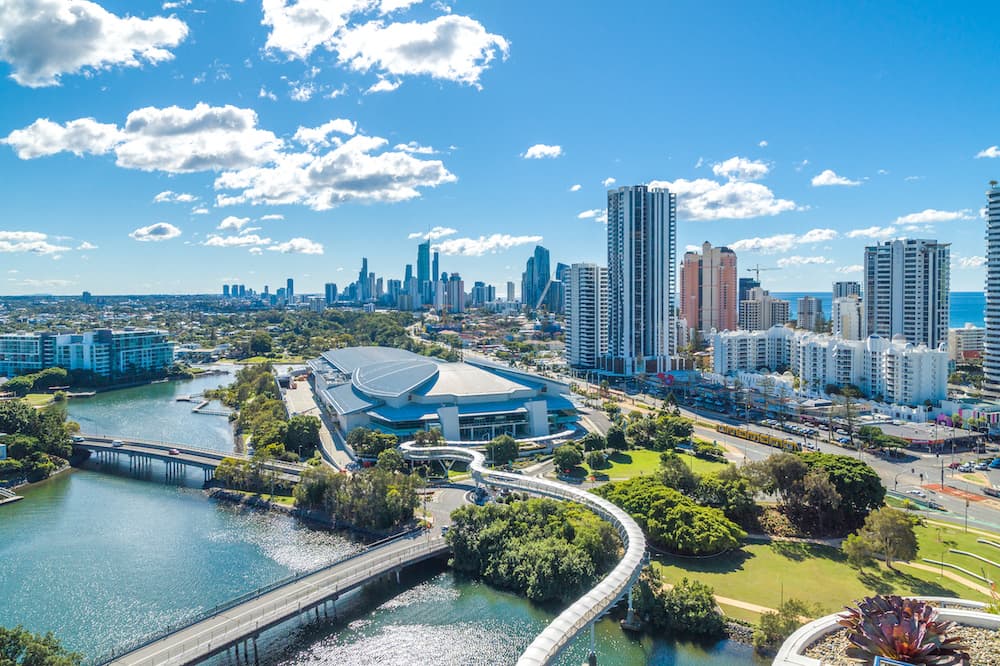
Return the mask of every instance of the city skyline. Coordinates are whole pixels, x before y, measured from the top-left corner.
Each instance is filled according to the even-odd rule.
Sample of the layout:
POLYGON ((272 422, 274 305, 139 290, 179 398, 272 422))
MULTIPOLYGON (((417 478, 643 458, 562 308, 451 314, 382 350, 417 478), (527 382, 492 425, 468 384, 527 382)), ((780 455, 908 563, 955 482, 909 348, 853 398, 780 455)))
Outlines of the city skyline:
MULTIPOLYGON (((0 48, 0 87, 8 103, 0 111, 0 154, 6 215, 0 234, 0 293, 195 293, 219 283, 272 284, 294 273, 305 293, 322 293, 325 282, 344 282, 362 255, 384 276, 413 261, 412 241, 429 239, 450 271, 495 285, 520 281, 526 254, 539 243, 564 263, 604 262, 606 190, 620 184, 666 185, 678 198, 678 254, 705 241, 737 251, 743 277, 751 264, 774 267, 764 286, 774 292, 826 290, 833 279, 859 279, 865 245, 899 236, 932 237, 952 244, 952 287, 957 291, 981 290, 984 280, 982 193, 1000 171, 1000 140, 985 113, 968 116, 966 109, 996 107, 998 94, 981 86, 995 47, 985 6, 974 24, 961 17, 869 7, 859 21, 832 8, 784 8, 780 15, 748 7, 648 6, 641 26, 609 27, 603 12, 583 6, 567 16, 557 8, 529 6, 367 2, 308 31, 285 3, 176 3, 142 8, 133 18, 162 28, 156 35, 115 33, 132 4, 76 0, 81 10, 123 42, 114 50, 108 37, 83 39, 67 54, 16 40, 33 26, 14 11, 0 10, 0 37, 18 45, 0 48), (617 43, 649 41, 669 10, 670 21, 686 25, 642 70, 628 66, 635 54, 617 43), (626 118, 613 100, 596 96, 593 82, 611 77, 650 90, 652 104, 629 107, 626 118), (562 61, 573 39, 590 41, 564 76, 545 76, 547 63, 562 61), (623 122, 651 128, 642 142, 622 141, 609 129, 623 122), (434 46, 423 56, 395 47, 405 32, 434 46), (934 100, 926 97, 926 80, 938 82, 934 100), (556 39, 543 27, 557 22, 563 29, 556 39), (221 39, 237 30, 246 40, 221 39), (123 290, 121 275, 135 276, 123 290)), ((51 5, 33 0, 42 19, 51 5)))

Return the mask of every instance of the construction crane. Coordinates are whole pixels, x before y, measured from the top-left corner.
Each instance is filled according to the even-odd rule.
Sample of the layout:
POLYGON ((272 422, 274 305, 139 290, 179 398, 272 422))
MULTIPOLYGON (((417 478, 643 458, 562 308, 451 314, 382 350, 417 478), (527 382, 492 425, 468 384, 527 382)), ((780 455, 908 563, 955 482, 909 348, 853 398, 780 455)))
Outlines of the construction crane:
POLYGON ((758 263, 756 266, 745 269, 749 272, 754 272, 756 275, 756 281, 760 284, 760 272, 764 271, 768 271, 781 270, 781 267, 761 267, 758 263))

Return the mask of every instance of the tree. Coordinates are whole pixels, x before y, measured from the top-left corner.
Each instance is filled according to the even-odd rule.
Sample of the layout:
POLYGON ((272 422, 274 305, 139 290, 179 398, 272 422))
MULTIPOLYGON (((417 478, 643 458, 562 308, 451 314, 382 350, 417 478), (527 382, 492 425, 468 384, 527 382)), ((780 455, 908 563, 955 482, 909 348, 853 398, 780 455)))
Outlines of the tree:
POLYGON ((429 430, 416 431, 413 435, 413 442, 419 446, 439 446, 443 444, 445 440, 443 434, 439 428, 433 428, 429 430))
POLYGON ((288 451, 298 451, 302 449, 304 457, 310 457, 320 442, 319 436, 321 424, 319 417, 308 415, 296 415, 289 419, 285 436, 285 446, 288 451))
POLYGON ((497 437, 487 444, 485 448, 488 461, 495 465, 504 465, 509 464, 517 459, 519 449, 517 441, 509 435, 505 434, 497 437))
MULTIPOLYGON (((871 555, 879 554, 883 557, 888 567, 893 570, 892 561, 897 560, 909 560, 916 557, 918 547, 912 518, 902 511, 886 506, 872 513, 867 517, 863 526, 856 534, 871 555)), ((855 543, 850 548, 859 550, 862 546, 855 543)))
POLYGON ((801 618, 815 614, 816 609, 812 608, 806 603, 797 599, 791 598, 782 603, 776 612, 767 612, 762 615, 760 622, 753 634, 752 641, 754 648, 759 651, 771 647, 779 645, 804 623, 801 618))
POLYGON ((702 476, 699 481, 693 496, 702 505, 718 508, 731 520, 740 523, 754 514, 756 507, 750 485, 747 480, 739 475, 731 465, 733 471, 726 470, 702 476))
POLYGON ((388 472, 398 472, 403 470, 405 466, 405 462, 401 452, 396 448, 383 450, 378 456, 377 463, 378 468, 388 472))
POLYGON ((860 391, 854 387, 849 385, 841 388, 839 396, 835 397, 835 407, 834 411, 837 415, 842 417, 845 421, 851 448, 855 448, 854 436, 857 413, 856 401, 860 395, 860 391))
POLYGON ((359 456, 376 460, 378 456, 384 450, 397 447, 398 439, 394 434, 383 433, 360 427, 354 429, 348 434, 346 442, 355 452, 359 456))
POLYGON ((672 452, 665 452, 660 454, 660 460, 659 477, 661 482, 668 487, 673 488, 685 494, 691 494, 697 486, 698 482, 697 477, 680 456, 672 452))
POLYGON ((701 582, 693 580, 689 582, 686 577, 666 593, 664 600, 664 609, 671 631, 683 635, 707 638, 720 637, 724 635, 725 629, 723 618, 718 611, 712 588, 701 582))
POLYGON ((608 430, 606 438, 608 448, 618 451, 622 451, 628 449, 628 444, 625 432, 619 425, 613 425, 608 430))
POLYGON ((855 533, 848 536, 842 544, 842 549, 847 558, 848 564, 856 568, 862 572, 864 567, 872 562, 872 552, 868 545, 860 535, 855 533))
POLYGON ((605 440, 600 434, 593 432, 588 432, 579 442, 585 452, 600 451, 608 447, 605 440))
POLYGON ((0 663, 4 666, 76 666, 82 663, 83 655, 66 650, 58 639, 50 632, 43 635, 31 633, 19 625, 11 629, 0 627, 0 663))
POLYGON ((593 470, 598 470, 609 466, 607 460, 606 456, 602 451, 598 451, 591 451, 586 454, 585 459, 588 466, 593 470))
POLYGON ((878 474, 870 465, 851 456, 813 452, 801 454, 802 460, 807 464, 810 470, 821 470, 827 475, 840 497, 838 511, 832 515, 831 526, 849 531, 861 525, 870 512, 884 505, 885 489, 878 474))
POLYGON ((566 444, 557 448, 554 452, 554 463, 557 469, 562 470, 569 470, 583 462, 583 456, 577 447, 571 444, 566 444))
POLYGON ((249 343, 249 352, 253 355, 265 355, 271 353, 273 345, 272 337, 265 331, 257 331, 252 334, 249 343))

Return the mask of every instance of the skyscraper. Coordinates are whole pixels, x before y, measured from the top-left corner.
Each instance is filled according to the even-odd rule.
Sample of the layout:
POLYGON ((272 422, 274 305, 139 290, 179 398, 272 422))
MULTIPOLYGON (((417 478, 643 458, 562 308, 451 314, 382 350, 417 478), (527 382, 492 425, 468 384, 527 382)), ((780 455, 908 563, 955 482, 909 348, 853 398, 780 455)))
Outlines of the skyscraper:
POLYGON ((813 331, 817 331, 819 326, 823 320, 822 304, 820 300, 812 296, 804 296, 797 299, 797 328, 813 331))
POLYGON ((432 267, 431 276, 431 280, 436 282, 440 276, 439 254, 438 250, 433 253, 432 267))
POLYGON ((294 280, 291 278, 287 278, 286 285, 286 290, 285 295, 288 303, 294 303, 294 280))
POLYGON ((935 348, 947 339, 949 315, 950 261, 950 244, 934 240, 902 239, 866 247, 864 267, 864 305, 867 334, 890 338, 896 335, 903 335, 909 343, 935 348))
POLYGON ((508 281, 506 285, 506 294, 508 303, 512 303, 516 301, 515 288, 515 283, 512 281, 508 281))
POLYGON ((402 283, 404 285, 408 284, 413 276, 413 269, 412 264, 406 264, 405 266, 404 277, 402 283))
POLYGON ((363 256, 358 278, 358 297, 361 301, 365 301, 372 297, 372 293, 370 287, 368 264, 367 258, 363 256))
POLYGON ((417 269, 417 280, 421 285, 431 279, 430 272, 431 268, 430 263, 430 240, 418 244, 417 269))
POLYGON ((223 287, 223 297, 229 298, 230 294, 230 287, 228 284, 224 284, 223 287))
POLYGON ((522 302, 530 309, 535 309, 547 304, 541 301, 546 296, 548 284, 551 278, 550 263, 550 252, 542 246, 536 246, 533 254, 526 263, 526 269, 522 277, 522 302))
POLYGON ((602 369, 612 374, 630 376, 640 373, 655 373, 668 371, 675 350, 673 301, 676 284, 674 273, 676 250, 676 196, 665 189, 638 185, 622 187, 608 192, 608 249, 609 327, 608 354, 602 361, 602 369))
POLYGON ((832 294, 832 298, 835 300, 839 298, 850 296, 861 296, 861 286, 859 282, 855 281, 836 281, 833 283, 832 294))
POLYGON ((701 254, 694 252, 685 253, 680 272, 680 316, 686 320, 688 329, 695 329, 706 333, 714 329, 718 331, 737 330, 738 289, 737 257, 729 247, 713 247, 707 240, 703 245, 701 254))
POLYGON ((750 290, 761 286, 760 282, 753 278, 746 277, 738 279, 738 302, 743 301, 748 299, 750 290))
POLYGON ((1000 393, 1000 188, 996 181, 991 181, 990 188, 987 192, 986 285, 984 360, 985 388, 991 392, 1000 393))
POLYGON ((327 306, 333 306, 337 299, 337 285, 334 283, 325 283, 325 302, 327 306))
POLYGON ((578 263, 571 266, 566 284, 566 308, 565 353, 566 361, 571 367, 579 369, 589 369, 596 368, 601 358, 607 354, 608 344, 608 270, 595 264, 578 263))

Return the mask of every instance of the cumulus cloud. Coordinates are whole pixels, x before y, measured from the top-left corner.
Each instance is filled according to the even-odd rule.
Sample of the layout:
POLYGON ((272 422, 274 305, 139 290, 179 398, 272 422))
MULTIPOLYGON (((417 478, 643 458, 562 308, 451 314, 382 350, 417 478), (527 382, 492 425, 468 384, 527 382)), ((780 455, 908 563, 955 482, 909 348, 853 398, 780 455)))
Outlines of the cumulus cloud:
POLYGON ((928 208, 920 212, 908 214, 897 218, 893 224, 899 225, 914 224, 925 224, 958 220, 968 220, 975 219, 970 209, 964 209, 957 211, 947 211, 932 209, 928 208))
POLYGON ((529 235, 515 236, 508 234, 493 234, 488 236, 481 236, 477 238, 464 238, 450 239, 434 245, 434 249, 446 255, 480 256, 491 253, 495 253, 513 248, 522 245, 539 243, 543 240, 542 236, 529 235))
POLYGON ((82 241, 76 249, 79 251, 89 251, 98 249, 99 247, 87 241, 82 241))
POLYGON ((217 198, 218 205, 251 204, 304 204, 315 210, 326 210, 346 202, 397 202, 419 197, 418 187, 432 187, 457 180, 439 160, 423 160, 401 151, 376 152, 387 146, 385 138, 358 136, 352 138, 321 156, 304 153, 282 154, 272 166, 256 167, 223 173, 215 182, 216 190, 239 190, 235 195, 220 194, 217 198))
POLYGON ((722 162, 714 164, 711 169, 716 176, 724 177, 730 180, 737 180, 746 181, 759 180, 768 174, 770 168, 765 162, 737 156, 734 156, 722 162))
POLYGON ((758 144, 759 147, 763 148, 768 146, 768 141, 764 140, 761 140, 758 144))
POLYGON ((412 239, 435 240, 458 233, 456 229, 442 226, 436 226, 427 232, 413 232, 409 234, 407 238, 412 240, 412 239))
POLYGON ((570 185, 569 191, 571 192, 575 192, 579 191, 582 187, 583 186, 579 184, 575 184, 571 186, 570 185))
POLYGON ((789 251, 796 246, 825 242, 837 238, 838 234, 835 230, 826 228, 814 228, 800 235, 794 234, 779 234, 766 237, 757 237, 738 240, 728 245, 731 249, 738 251, 750 251, 766 253, 785 252, 789 251))
POLYGON ((957 257, 956 255, 955 259, 957 263, 957 267, 961 269, 972 269, 982 267, 986 262, 986 256, 957 257))
POLYGON ((826 257, 818 256, 803 256, 793 255, 778 259, 777 263, 779 267, 795 267, 819 264, 831 264, 834 262, 826 257))
POLYGON ((0 141, 12 147, 19 158, 24 160, 47 156, 62 152, 70 152, 78 156, 86 154, 104 154, 115 148, 121 141, 121 133, 117 125, 100 123, 92 118, 83 118, 71 121, 63 125, 53 122, 46 118, 40 118, 26 128, 12 131, 8 136, 0 141))
POLYGON ((997 145, 993 145, 977 153, 975 157, 978 159, 983 158, 996 158, 1000 157, 1000 149, 997 145))
POLYGON ((179 193, 169 190, 158 193, 154 198, 153 201, 157 203, 192 203, 198 200, 198 199, 195 195, 187 193, 179 193))
POLYGON ((6 231, 0 230, 0 253, 28 253, 42 255, 55 255, 71 248, 50 243, 47 234, 33 231, 6 231))
POLYGON ((205 215, 210 213, 209 209, 203 206, 194 208, 191 213, 195 215, 205 215))
POLYGON ((837 175, 832 169, 827 169, 812 178, 811 183, 814 187, 827 186, 855 186, 860 185, 860 181, 837 175))
POLYGON ((605 187, 609 187, 614 184, 616 183, 616 179, 613 177, 608 177, 602 181, 602 185, 605 187))
POLYGON ((306 238, 297 237, 282 243, 277 243, 267 248, 270 251, 274 251, 289 254, 300 254, 321 255, 325 252, 323 245, 319 243, 306 238))
POLYGON ((598 222, 607 223, 607 213, 606 209, 591 209, 580 212, 577 216, 578 219, 593 219, 598 222))
POLYGON ((260 217, 260 221, 264 221, 283 220, 285 219, 283 215, 279 214, 268 214, 260 217))
POLYGON ((315 85, 311 82, 300 83, 296 82, 291 84, 290 98, 295 101, 306 102, 310 100, 316 91, 315 85))
POLYGON ((172 224, 164 222, 161 222, 143 227, 137 228, 128 235, 135 240, 145 242, 156 242, 168 240, 175 238, 181 235, 181 230, 172 224))
POLYGON ((529 147, 521 156, 525 159, 536 159, 555 158, 560 157, 563 153, 561 146, 557 145, 536 144, 529 147))
POLYGON ((664 187, 677 194, 678 208, 678 216, 683 219, 693 220, 744 219, 776 215, 780 213, 800 209, 794 201, 777 198, 771 189, 763 184, 738 180, 731 180, 724 183, 704 178, 700 178, 693 180, 680 179, 673 181, 651 181, 649 187, 664 187))
POLYGON ((870 226, 870 227, 848 231, 845 235, 849 238, 858 238, 887 239, 893 237, 897 232, 897 228, 893 226, 870 226))
POLYGON ((268 99, 272 101, 277 101, 277 95, 273 92, 269 91, 263 86, 259 89, 258 97, 262 99, 268 99))
POLYGON ((222 220, 216 229, 223 230, 232 230, 239 231, 250 222, 250 217, 244 217, 228 216, 222 220))
POLYGON ((269 238, 263 238, 255 234, 244 234, 246 235, 229 236, 211 235, 202 245, 210 247, 220 247, 224 248, 235 247, 247 247, 265 245, 269 245, 273 241, 269 238))
POLYGON ((844 274, 848 274, 861 273, 863 270, 863 266, 859 264, 855 264, 853 265, 849 265, 837 267, 835 270, 838 273, 844 274))
POLYGON ((365 94, 371 94, 396 91, 402 84, 402 80, 392 80, 385 78, 380 78, 365 90, 365 94))
POLYGON ((119 167, 180 173, 203 171, 224 171, 213 183, 218 192, 238 190, 217 195, 217 204, 304 204, 321 211, 345 202, 395 202, 420 197, 418 189, 456 181, 440 160, 421 159, 409 143, 405 150, 386 150, 387 139, 355 135, 346 140, 329 135, 335 132, 352 136, 357 126, 347 119, 336 119, 316 128, 298 128, 293 140, 307 147, 307 152, 296 152, 270 131, 258 128, 256 112, 231 106, 213 107, 200 103, 192 109, 147 107, 130 113, 123 129, 109 125, 113 140, 104 133, 92 133, 90 139, 81 139, 72 121, 64 126, 40 120, 24 130, 16 130, 2 141, 12 146, 23 160, 64 151, 96 153, 114 151, 119 167))
POLYGON ((87 0, 6 0, 0 4, 0 59, 11 64, 11 78, 22 86, 39 87, 59 85, 61 75, 106 70, 115 67, 139 67, 144 62, 154 65, 174 58, 169 48, 177 46, 189 34, 187 25, 175 17, 156 17, 145 19, 129 16, 122 18, 87 0))
POLYGON ((399 151, 416 154, 429 155, 436 154, 437 152, 432 146, 424 146, 414 141, 407 142, 409 143, 395 145, 393 149, 399 151))
POLYGON ((318 147, 326 147, 332 144, 339 145, 343 142, 339 137, 330 137, 331 133, 353 136, 357 129, 356 123, 347 119, 335 118, 317 127, 310 128, 299 126, 293 137, 295 141, 310 149, 318 147))

